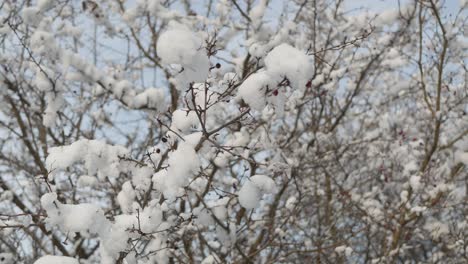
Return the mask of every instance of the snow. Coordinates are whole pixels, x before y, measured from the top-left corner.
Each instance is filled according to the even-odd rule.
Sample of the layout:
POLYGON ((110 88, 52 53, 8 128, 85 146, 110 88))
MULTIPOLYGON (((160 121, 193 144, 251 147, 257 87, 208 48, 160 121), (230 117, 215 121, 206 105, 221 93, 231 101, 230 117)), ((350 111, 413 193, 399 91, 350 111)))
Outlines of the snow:
POLYGON ((240 205, 247 209, 253 209, 257 207, 259 205, 261 197, 261 194, 258 188, 251 181, 247 181, 242 187, 238 193, 240 205))
POLYGON ((462 151, 456 151, 455 154, 455 161, 458 162, 465 163, 463 164, 468 165, 468 152, 462 151))
MULTIPOLYGON (((113 230, 129 230, 136 229, 140 228, 142 232, 149 233, 153 232, 157 232, 162 222, 163 213, 159 205, 152 204, 143 210, 138 214, 125 214, 119 215, 115 218, 115 222, 112 227, 113 230), (138 223, 138 218, 140 219, 138 223)), ((129 236, 134 236, 136 235, 130 232, 129 236)))
POLYGON ((185 143, 193 147, 194 148, 196 147, 202 138, 203 134, 202 132, 194 132, 194 133, 187 135, 183 137, 185 143))
POLYGON ((157 15, 166 12, 171 12, 168 10, 162 5, 161 0, 148 0, 148 9, 153 15, 157 15))
POLYGON ((14 255, 11 253, 0 253, 0 264, 12 264, 16 263, 15 260, 14 255))
POLYGON ((428 207, 421 206, 416 206, 411 208, 411 212, 418 213, 416 214, 420 214, 428 209, 426 208, 428 207))
POLYGON ((56 169, 64 169, 80 161, 84 162, 88 175, 92 175, 97 174, 98 179, 102 181, 106 177, 113 178, 119 176, 119 156, 123 156, 128 155, 128 150, 121 146, 113 146, 97 140, 92 140, 82 139, 75 142, 70 145, 50 148, 49 150, 49 154, 46 160, 46 167, 50 172, 49 177, 53 177, 56 172, 56 169))
POLYGON ((220 262, 214 257, 216 256, 210 255, 208 256, 204 259, 203 260, 201 263, 202 264, 215 264, 220 262))
POLYGON ((44 11, 49 8, 53 6, 54 2, 53 0, 38 0, 37 3, 37 7, 42 11, 44 11))
POLYGON ((260 0, 256 6, 252 8, 250 12, 249 11, 249 16, 254 26, 255 27, 261 26, 260 25, 266 9, 267 4, 267 0, 260 0))
MULTIPOLYGON (((236 132, 232 135, 229 136, 227 140, 222 144, 227 147, 233 146, 232 147, 239 149, 243 149, 240 147, 247 147, 251 138, 246 128, 242 128, 241 131, 236 132)), ((231 153, 227 152, 220 152, 216 157, 214 160, 215 164, 220 167, 224 167, 228 165, 229 159, 233 156, 231 153)))
POLYGON ((200 194, 203 192, 208 181, 208 180, 202 177, 198 177, 190 183, 190 186, 191 190, 195 191, 196 193, 200 194))
POLYGON ((30 25, 37 25, 41 21, 42 17, 40 13, 40 9, 38 7, 34 6, 29 6, 31 7, 25 7, 22 11, 22 17, 25 24, 30 25))
POLYGON ((264 72, 259 72, 251 75, 243 82, 239 88, 238 93, 238 98, 243 100, 253 109, 260 111, 266 106, 266 99, 265 97, 267 86, 271 86, 273 84, 271 81, 271 76, 267 72, 263 71, 264 72))
POLYGON ((304 89, 307 83, 311 77, 313 72, 313 67, 310 58, 304 52, 284 43, 271 50, 265 57, 265 70, 251 74, 240 86, 238 91, 237 100, 241 99, 253 109, 261 112, 270 101, 280 115, 282 113, 285 100, 282 90, 275 95, 267 94, 281 87, 277 87, 286 77, 289 82, 289 86, 294 89, 304 89))
POLYGON ((97 234, 103 231, 108 222, 99 206, 85 203, 75 205, 67 204, 62 204, 58 202, 56 193, 46 193, 41 198, 41 205, 46 211, 48 216, 45 222, 52 226, 57 226, 62 230, 68 232, 80 232, 85 235, 90 234, 97 234))
POLYGON ((48 32, 40 30, 36 30, 31 37, 31 46, 34 52, 42 54, 48 54, 53 52, 56 51, 55 40, 54 42, 53 35, 49 32, 48 32))
POLYGON ((420 189, 421 187, 421 177, 419 176, 414 175, 410 177, 410 185, 412 189, 416 191, 420 189))
POLYGON ((255 184, 255 186, 261 190, 263 192, 267 193, 271 193, 275 191, 276 189, 276 185, 274 181, 269 177, 264 175, 255 175, 250 178, 250 181, 255 184))
POLYGON ((37 88, 41 91, 51 91, 52 89, 52 84, 50 81, 43 72, 38 69, 36 75, 34 82, 37 88))
POLYGON ((153 232, 157 232, 155 231, 160 230, 160 226, 163 220, 163 212, 159 205, 154 202, 149 205, 151 206, 146 207, 140 215, 140 223, 142 231, 148 233, 153 232))
POLYGON ((407 190, 403 190, 400 194, 400 198, 402 203, 406 202, 408 200, 409 196, 409 194, 407 190))
POLYGON ((430 233, 433 239, 437 239, 441 237, 442 236, 447 235, 451 232, 447 223, 443 223, 436 220, 437 219, 432 219, 432 221, 426 223, 423 228, 430 233))
POLYGON ((13 192, 9 190, 5 190, 0 193, 0 202, 7 201, 12 201, 12 200, 14 196, 13 192))
POLYGON ((152 88, 148 88, 134 97, 133 103, 133 107, 137 109, 145 107, 149 108, 156 109, 161 112, 163 112, 164 111, 166 107, 165 102, 165 95, 162 89, 152 88))
POLYGON ((174 198, 181 194, 181 188, 189 184, 189 179, 198 169, 200 165, 200 160, 194 148, 194 146, 185 142, 180 142, 177 149, 169 154, 168 169, 161 171, 153 176, 153 181, 155 184, 155 188, 161 191, 167 198, 174 198))
POLYGON ((49 127, 53 127, 53 126, 58 115, 58 111, 62 108, 65 103, 64 99, 63 98, 60 94, 56 95, 52 92, 50 92, 46 94, 47 106, 44 112, 43 121, 44 126, 49 127))
POLYGON ((269 52, 265 59, 265 65, 270 76, 274 78, 279 83, 284 77, 288 78, 291 87, 295 89, 300 89, 304 88, 309 79, 312 77, 313 71, 313 67, 309 56, 303 51, 297 49, 287 44, 283 43, 269 52))
POLYGON ((335 248, 335 252, 340 253, 346 252, 345 251, 347 247, 347 246, 342 245, 344 246, 339 246, 335 248))
POLYGON ((33 263, 35 264, 79 264, 79 262, 77 259, 69 257, 59 256, 46 255, 38 259, 33 263))
MULTIPOLYGON (((47 213, 46 224, 52 226, 57 226, 61 230, 68 233, 80 232, 85 238, 92 234, 97 234, 101 242, 102 247, 100 247, 101 263, 113 263, 119 252, 123 250, 127 247, 127 241, 130 237, 134 237, 139 234, 131 231, 138 228, 143 232, 149 233, 158 231, 163 219, 162 211, 157 201, 152 201, 143 209, 139 208, 139 213, 116 215, 113 223, 104 217, 104 213, 98 205, 84 203, 75 205, 69 204, 63 204, 58 201, 56 193, 46 193, 41 198, 41 204, 47 213)), ((47 258, 40 263, 56 263, 47 261, 54 261, 47 258)), ((123 191, 128 191, 126 186, 123 191)), ((60 264, 66 262, 56 262, 60 264)), ((119 202, 122 202, 120 197, 119 202)))
POLYGON ((276 185, 274 181, 270 177, 263 175, 255 175, 246 181, 238 193, 238 197, 240 205, 247 209, 253 209, 257 207, 260 203, 263 194, 269 193, 273 193, 276 189, 276 185))
POLYGON ((201 227, 213 225, 215 222, 215 221, 212 217, 211 213, 208 210, 208 209, 201 207, 196 207, 198 208, 194 208, 193 213, 194 217, 195 215, 196 217, 193 222, 194 224, 201 227))
POLYGON ((131 169, 132 173, 132 177, 131 181, 137 195, 137 197, 141 197, 141 195, 146 193, 149 188, 151 187, 151 178, 154 172, 152 167, 147 166, 143 166, 145 167, 134 167, 131 169))
POLYGON ((87 175, 83 175, 78 178, 77 185, 79 187, 96 187, 98 184, 98 179, 95 177, 87 175))
POLYGON ((124 213, 131 213, 133 210, 132 206, 134 201, 135 201, 136 195, 135 191, 132 186, 130 181, 126 181, 122 186, 122 190, 118 193, 117 198, 117 200, 121 208, 124 213))
POLYGON ((169 22, 169 29, 160 35, 157 44, 157 52, 161 59, 163 64, 167 66, 176 65, 180 65, 181 67, 176 76, 177 83, 176 88, 181 91, 185 91, 189 88, 189 84, 193 82, 203 82, 208 76, 210 63, 203 46, 203 42, 201 38, 186 27, 175 22, 169 22))
POLYGON ((184 134, 188 134, 191 130, 193 128, 197 127, 198 123, 199 125, 199 120, 197 114, 193 111, 189 111, 180 109, 175 111, 174 111, 172 115, 172 120, 171 129, 179 133, 180 132, 184 134))
POLYGON ((290 210, 293 210, 295 205, 296 205, 297 201, 296 197, 292 196, 288 198, 286 202, 286 208, 290 210))
POLYGON ((388 25, 394 22, 398 19, 399 14, 399 10, 394 9, 390 9, 380 13, 377 17, 375 23, 380 26, 384 25, 388 25))

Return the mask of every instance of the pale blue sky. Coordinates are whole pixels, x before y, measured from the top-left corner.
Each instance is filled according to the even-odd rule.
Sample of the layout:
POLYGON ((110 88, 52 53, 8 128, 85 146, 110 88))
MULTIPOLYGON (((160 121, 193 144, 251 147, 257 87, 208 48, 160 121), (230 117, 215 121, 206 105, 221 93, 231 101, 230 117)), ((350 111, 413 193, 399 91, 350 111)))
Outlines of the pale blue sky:
MULTIPOLYGON (((345 2, 345 6, 346 5, 348 9, 361 8, 367 8, 373 11, 382 11, 391 8, 398 8, 398 1, 402 5, 405 3, 413 2, 408 0, 399 0, 401 1, 395 0, 349 0, 345 2)), ((459 8, 460 4, 460 0, 445 0, 444 6, 447 12, 456 12, 459 8)))

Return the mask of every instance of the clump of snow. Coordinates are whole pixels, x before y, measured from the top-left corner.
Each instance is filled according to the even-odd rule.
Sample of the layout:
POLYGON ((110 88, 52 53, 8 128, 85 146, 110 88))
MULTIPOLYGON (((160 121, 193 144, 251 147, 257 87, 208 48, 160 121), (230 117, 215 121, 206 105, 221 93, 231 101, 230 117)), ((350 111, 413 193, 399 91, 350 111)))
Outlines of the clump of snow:
POLYGON ((37 88, 41 91, 47 92, 52 90, 52 84, 45 74, 38 69, 36 74, 34 82, 37 88))
POLYGON ((297 201, 296 197, 294 196, 292 196, 288 198, 286 202, 286 208, 290 210, 293 210, 295 205, 296 205, 297 201))
POLYGON ((148 0, 147 3, 147 8, 150 13, 154 16, 157 17, 161 17, 164 19, 168 19, 172 18, 175 14, 178 14, 175 11, 167 9, 163 4, 161 0, 148 0))
POLYGON ((46 222, 50 225, 59 227, 62 231, 71 232, 80 232, 85 235, 90 234, 97 234, 103 231, 109 223, 100 207, 96 205, 84 203, 75 205, 67 204, 61 204, 57 199, 57 193, 46 193, 41 198, 41 205, 46 211, 48 216, 46 222))
MULTIPOLYGON (((223 145, 227 147, 231 146, 239 148, 247 146, 249 142, 250 138, 250 136, 246 128, 242 128, 241 131, 235 132, 232 136, 231 134, 223 145)), ((228 165, 229 159, 232 155, 231 153, 227 152, 223 152, 218 154, 214 160, 215 164, 220 167, 224 167, 228 165)))
POLYGON ((57 45, 54 39, 54 35, 49 32, 48 32, 41 30, 36 30, 31 37, 31 47, 33 51, 40 54, 47 55, 56 56, 57 54, 57 45))
POLYGON ((46 255, 38 259, 33 263, 36 264, 79 264, 79 262, 77 259, 69 257, 59 256, 46 255))
POLYGON ((383 218, 384 216, 382 205, 378 200, 370 198, 369 198, 361 201, 363 209, 370 215, 374 218, 379 220, 383 218))
POLYGON ((62 94, 55 94, 52 92, 50 92, 46 94, 46 96, 47 106, 44 112, 43 121, 44 126, 48 127, 52 127, 53 126, 58 115, 58 111, 61 109, 64 104, 64 98, 60 95, 62 94))
POLYGON ((166 108, 164 99, 165 97, 164 93, 162 89, 153 88, 149 88, 138 94, 134 97, 133 103, 133 107, 139 109, 137 108, 142 108, 144 107, 152 109, 157 109, 158 111, 162 111, 166 108))
MULTIPOLYGON (((125 214, 119 215, 115 217, 115 223, 113 223, 111 230, 128 230, 128 231, 139 228, 142 232, 149 233, 158 231, 158 227, 162 224, 162 211, 158 204, 152 204, 144 208, 138 215, 132 214, 125 214)), ((135 232, 130 232, 129 236, 139 236, 135 232)))
POLYGON ((464 152, 459 150, 455 152, 455 161, 457 162, 461 162, 465 164, 466 165, 468 165, 468 152, 464 152))
POLYGON ((194 128, 198 125, 199 121, 197 115, 195 111, 191 111, 181 110, 180 109, 173 112, 172 117, 171 129, 177 132, 177 133, 182 132, 180 133, 186 134, 190 132, 192 128, 194 128))
POLYGON ((130 181, 126 181, 122 186, 122 190, 118 193, 117 198, 117 200, 121 208, 124 213, 130 213, 133 211, 132 206, 134 201, 136 197, 135 191, 132 186, 130 181))
POLYGON ((241 99, 253 109, 260 111, 264 109, 269 101, 279 113, 281 113, 285 102, 284 91, 281 91, 279 85, 285 86, 286 84, 293 89, 304 89, 312 74, 313 67, 309 57, 303 52, 287 44, 281 44, 269 52, 265 59, 265 70, 250 75, 239 87, 237 98, 241 99))
POLYGON ((430 233, 433 238, 436 239, 440 238, 442 236, 446 235, 450 233, 449 226, 445 223, 440 222, 435 219, 432 219, 432 221, 426 223, 423 228, 430 233))
POLYGON ((265 59, 265 65, 270 76, 277 81, 281 81, 284 77, 288 79, 292 88, 297 89, 304 88, 313 73, 313 67, 309 56, 303 51, 301 51, 287 44, 283 43, 269 52, 265 59))
POLYGON ((273 193, 276 189, 276 185, 274 181, 270 177, 263 175, 254 175, 244 183, 238 194, 238 197, 240 205, 247 209, 252 209, 256 208, 259 204, 263 194, 269 193, 273 193))
POLYGON ((202 39, 184 26, 173 22, 169 24, 169 30, 161 34, 157 43, 157 51, 164 65, 173 66, 177 67, 176 79, 177 83, 176 88, 182 91, 187 90, 192 82, 204 82, 208 76, 210 64, 204 48, 202 39))
POLYGON ((146 167, 133 167, 132 170, 132 184, 134 187, 137 197, 142 197, 138 195, 144 195, 151 186, 150 187, 151 182, 151 178, 153 174, 154 173, 152 168, 148 166, 144 166, 146 167))
POLYGON ((427 210, 427 207, 423 206, 416 206, 411 208, 411 212, 413 212, 419 214, 420 214, 427 210))
POLYGON ((421 177, 419 176, 414 175, 412 176, 411 176, 409 181, 410 183, 411 188, 415 190, 416 191, 420 189, 421 185, 421 177))
POLYGON ((105 177, 114 178, 118 176, 121 170, 120 169, 119 156, 124 156, 129 153, 127 149, 121 146, 113 146, 97 140, 91 140, 83 139, 73 143, 70 145, 50 148, 48 156, 46 160, 46 165, 50 172, 49 176, 53 177, 56 169, 64 169, 79 161, 84 162, 88 175, 92 175, 97 174, 98 178, 102 181, 105 177))
POLYGON ((353 252, 353 249, 350 247, 343 245, 341 246, 339 246, 335 248, 335 252, 341 254, 345 253, 345 256, 350 257, 353 252))
POLYGON ((83 175, 78 178, 77 185, 79 187, 94 187, 98 185, 98 179, 95 177, 87 175, 83 175))
MULTIPOLYGON (((100 251, 101 263, 114 263, 120 252, 126 249, 128 245, 127 241, 130 238, 138 236, 134 229, 138 228, 143 232, 149 233, 157 231, 162 222, 162 209, 156 201, 152 201, 142 210, 133 214, 127 214, 117 215, 113 222, 105 218, 104 213, 98 205, 86 203, 73 205, 74 204, 63 204, 58 201, 56 193, 46 193, 41 198, 41 204, 47 213, 46 223, 51 226, 56 226, 62 231, 66 233, 71 233, 78 232, 85 237, 89 237, 89 235, 98 235, 101 244, 100 251)), ((43 263, 55 263, 46 258, 43 263)), ((56 262, 59 263, 69 263, 67 262, 56 262)))
POLYGON ((167 171, 165 170, 161 171, 153 176, 153 182, 155 183, 155 187, 163 193, 167 198, 174 198, 180 194, 180 188, 187 185, 189 183, 188 179, 197 171, 200 165, 200 160, 194 148, 194 146, 185 142, 180 142, 178 148, 174 152, 170 153, 168 163, 169 167, 167 171))
POLYGON ((342 253, 346 250, 347 246, 343 245, 341 246, 339 246, 335 248, 335 252, 340 253, 342 253))
MULTIPOLYGON (((51 61, 61 62, 63 71, 61 74, 65 76, 64 80, 70 80, 84 82, 93 82, 98 84, 96 95, 106 92, 110 92, 120 101, 128 107, 140 108, 145 106, 158 108, 158 110, 163 109, 163 104, 160 104, 163 97, 161 92, 150 89, 144 92, 140 95, 136 95, 134 86, 129 80, 120 80, 119 78, 110 76, 101 71, 94 65, 83 59, 80 55, 73 52, 68 49, 61 48, 48 27, 49 23, 46 19, 42 19, 40 28, 36 29, 32 35, 30 42, 31 48, 34 53, 42 55, 46 58, 51 61), (70 69, 74 69, 73 73, 70 69)), ((53 104, 53 107, 45 113, 47 119, 44 124, 51 126, 56 118, 54 114, 60 107, 61 87, 56 84, 54 93, 49 95, 48 104, 53 104)), ((48 83, 44 76, 39 75, 35 79, 37 88, 44 90, 51 91, 51 85, 50 80, 59 78, 53 78, 56 76, 50 76, 48 83)), ((102 21, 105 25, 108 21, 102 17, 102 21)), ((106 27, 111 30, 110 26, 106 27)))
POLYGON ((12 264, 16 263, 15 260, 14 255, 11 253, 0 253, 0 264, 12 264))
POLYGON ((261 23, 263 16, 264 16, 267 4, 267 0, 260 0, 258 4, 254 7, 253 7, 249 13, 249 16, 255 28, 261 25, 261 23))
POLYGON ((271 82, 271 76, 267 72, 263 71, 263 72, 254 73, 247 78, 241 85, 238 92, 238 96, 253 109, 260 111, 266 106, 266 91, 268 86, 272 86, 274 82, 271 82))
POLYGON ((261 198, 261 194, 257 187, 251 182, 249 181, 243 185, 238 194, 239 196, 239 203, 244 207, 248 209, 252 209, 257 207, 259 203, 261 198))
POLYGON ((201 263, 202 264, 215 264, 220 262, 219 258, 218 260, 214 255, 210 255, 208 256, 204 259, 203 260, 201 263))
POLYGON ((0 193, 0 202, 6 201, 10 201, 12 200, 14 196, 13 192, 9 190, 5 190, 0 193))
POLYGON ((395 9, 390 9, 385 11, 384 11, 377 15, 376 20, 375 18, 375 23, 380 26, 388 25, 395 22, 397 20, 400 13, 399 10, 395 9))
POLYGON ((208 181, 208 180, 202 177, 198 177, 190 183, 190 188, 197 193, 201 194, 203 192, 208 181))
POLYGON ((22 17, 25 24, 30 25, 35 25, 39 24, 42 18, 42 16, 40 10, 37 6, 31 6, 27 7, 24 7, 22 10, 22 17))
POLYGON ((124 97, 134 93, 134 89, 133 85, 130 81, 126 80, 121 80, 116 83, 114 87, 114 95, 118 98, 123 100, 124 97))
POLYGON ((201 132, 194 132, 194 133, 187 135, 183 137, 185 143, 193 147, 194 149, 197 146, 201 139, 203 135, 203 133, 201 132))
POLYGON ((44 11, 48 9, 54 5, 54 1, 52 0, 38 0, 37 3, 37 7, 42 11, 44 11))
POLYGON ((213 225, 215 223, 211 213, 209 210, 203 207, 197 207, 193 209, 193 215, 197 217, 193 220, 193 224, 201 227, 213 225))
POLYGON ((149 206, 144 209, 140 216, 141 228, 142 231, 148 233, 153 232, 157 232, 155 231, 160 230, 160 226, 162 222, 163 218, 163 212, 160 207, 155 205, 156 206, 149 206))

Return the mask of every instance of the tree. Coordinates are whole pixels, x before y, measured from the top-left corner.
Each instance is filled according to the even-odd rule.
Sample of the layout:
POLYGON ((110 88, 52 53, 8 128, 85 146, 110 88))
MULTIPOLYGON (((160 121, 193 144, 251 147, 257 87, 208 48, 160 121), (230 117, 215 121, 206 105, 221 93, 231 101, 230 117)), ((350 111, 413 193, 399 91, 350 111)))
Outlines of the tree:
POLYGON ((467 72, 467 1, 459 1, 458 10, 442 0, 413 0, 378 13, 367 10, 354 11, 345 0, 280 1, 226 0, 217 1, 109 0, 101 1, 7 0, 0 3, 0 46, 0 98, 0 263, 333 263, 458 263, 468 261, 467 206, 468 125, 467 72))

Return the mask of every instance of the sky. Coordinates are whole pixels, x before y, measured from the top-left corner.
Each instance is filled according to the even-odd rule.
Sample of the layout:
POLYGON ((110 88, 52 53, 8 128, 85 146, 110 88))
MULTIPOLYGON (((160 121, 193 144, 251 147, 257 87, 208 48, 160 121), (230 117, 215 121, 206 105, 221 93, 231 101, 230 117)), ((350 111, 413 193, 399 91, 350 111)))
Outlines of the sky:
MULTIPOLYGON (((398 1, 402 4, 407 3, 413 1, 405 0, 347 0, 344 5, 349 9, 363 8, 367 8, 373 11, 382 11, 391 8, 398 8, 398 1)), ((460 4, 460 0, 445 0, 444 7, 448 9, 446 10, 452 13, 459 9, 460 4)))

